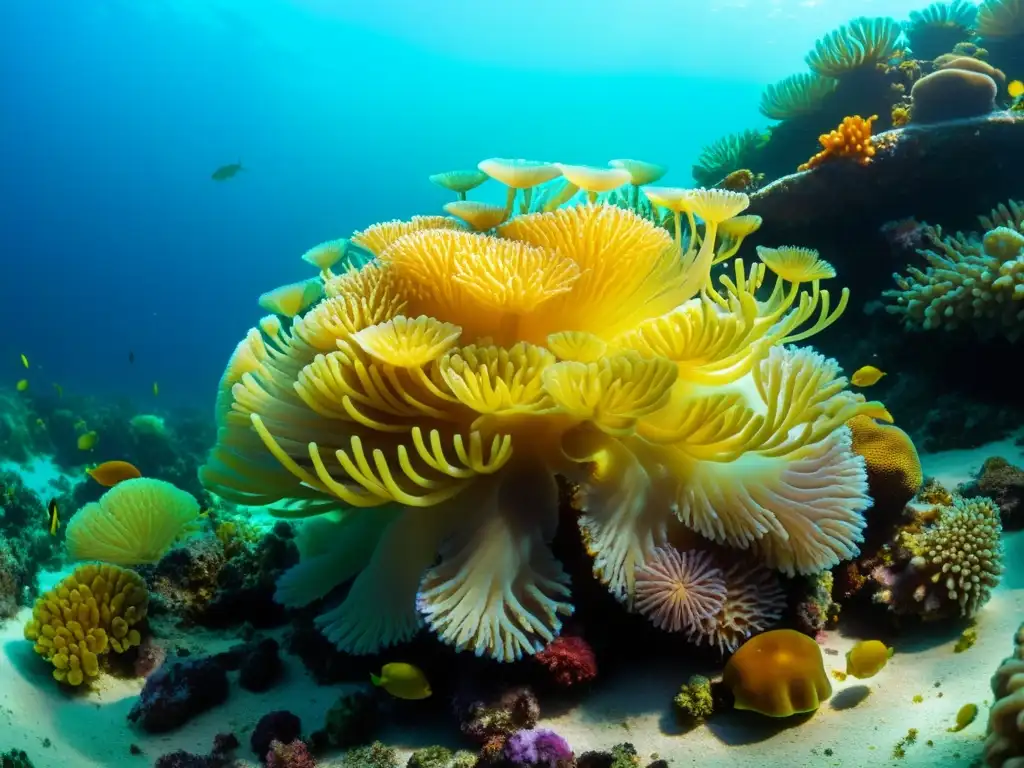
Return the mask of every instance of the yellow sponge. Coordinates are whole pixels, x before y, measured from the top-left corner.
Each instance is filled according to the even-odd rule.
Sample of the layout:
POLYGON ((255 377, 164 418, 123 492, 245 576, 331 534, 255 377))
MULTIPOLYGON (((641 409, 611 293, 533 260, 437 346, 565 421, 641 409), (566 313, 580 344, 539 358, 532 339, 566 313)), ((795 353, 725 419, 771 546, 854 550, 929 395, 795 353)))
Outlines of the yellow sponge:
POLYGON ((33 617, 24 627, 24 637, 35 642, 34 650, 54 666, 53 677, 59 681, 75 686, 99 677, 101 658, 110 652, 121 653, 141 643, 140 632, 132 627, 145 619, 148 606, 148 591, 142 578, 133 571, 115 566, 90 564, 80 567, 37 600, 33 608, 33 617))

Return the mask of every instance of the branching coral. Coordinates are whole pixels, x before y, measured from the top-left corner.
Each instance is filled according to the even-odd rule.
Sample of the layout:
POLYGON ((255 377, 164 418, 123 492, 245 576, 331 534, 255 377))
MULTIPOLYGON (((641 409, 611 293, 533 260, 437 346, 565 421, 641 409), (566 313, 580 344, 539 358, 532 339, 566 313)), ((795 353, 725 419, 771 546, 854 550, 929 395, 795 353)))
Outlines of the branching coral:
POLYGON ((952 51, 957 44, 971 39, 978 11, 976 6, 964 0, 953 0, 949 2, 935 2, 920 11, 911 11, 908 22, 904 24, 904 30, 915 58, 925 60, 932 59, 952 51))
POLYGON ((951 617, 971 618, 987 602, 1003 571, 1003 551, 999 508, 988 498, 965 499, 954 496, 952 504, 926 513, 918 524, 901 531, 894 547, 893 565, 880 567, 872 576, 883 588, 874 596, 877 602, 888 604, 898 614, 916 614, 928 620, 951 617))
MULTIPOLYGON (((342 605, 320 618, 331 640, 345 651, 368 653, 409 638, 424 622, 447 644, 505 661, 538 652, 555 638, 571 608, 568 576, 549 548, 559 519, 558 474, 580 486, 581 525, 598 576, 623 603, 634 600, 635 573, 680 523, 723 545, 752 550, 760 562, 786 573, 816 573, 856 554, 869 501, 863 460, 852 451, 846 420, 879 407, 849 392, 835 362, 791 345, 830 325, 846 307, 846 290, 836 304, 820 283, 834 272, 811 251, 767 249, 753 266, 736 260, 732 272, 713 284, 710 267, 732 257, 759 221, 740 217, 748 197, 721 190, 692 190, 677 194, 692 231, 685 240, 620 207, 588 204, 511 217, 491 235, 467 232, 440 220, 392 223, 354 234, 351 240, 377 256, 371 263, 325 280, 325 299, 283 331, 280 323, 263 321, 236 350, 222 379, 218 400, 219 438, 201 475, 208 487, 235 502, 290 505, 288 515, 321 514, 330 504, 348 506, 342 524, 359 533, 352 560, 323 569, 333 583, 356 577, 342 605)), ((552 173, 547 165, 492 162, 483 169, 525 193, 552 173)), ((631 177, 566 166, 556 166, 590 194, 631 177)), ((727 645, 758 623, 730 621, 725 632, 727 645)), ((296 577, 291 596, 297 603, 318 595, 296 577)), ((763 585, 739 579, 739 589, 763 590, 750 599, 764 605, 763 585)))
POLYGON ((840 125, 832 131, 819 137, 819 142, 824 149, 798 167, 799 171, 810 170, 824 163, 841 158, 849 158, 862 165, 870 163, 876 152, 872 137, 872 123, 879 118, 875 115, 865 119, 858 115, 845 117, 840 125))
POLYGON ((814 73, 801 73, 786 78, 765 88, 760 101, 760 110, 763 115, 773 120, 788 120, 817 113, 821 108, 823 101, 834 92, 838 84, 838 80, 828 77, 823 77, 814 73))
POLYGON ((901 27, 895 20, 887 17, 859 17, 831 32, 816 42, 815 49, 808 54, 805 60, 812 71, 824 77, 840 78, 862 69, 885 63, 900 49, 901 27))
POLYGON ((1003 221, 1015 227, 997 225, 982 236, 958 234, 943 238, 941 227, 928 227, 925 232, 933 248, 917 251, 929 263, 924 271, 909 265, 906 276, 894 274, 898 289, 884 291, 883 296, 893 302, 886 310, 900 317, 905 327, 916 330, 969 328, 984 339, 1001 334, 1012 341, 1018 339, 1024 329, 1024 305, 1019 303, 1024 297, 1024 234, 1020 230, 1019 204, 1011 202, 1009 207, 997 209, 981 223, 985 226, 1003 221))
POLYGON ((79 568, 38 599, 33 609, 33 616, 25 626, 24 633, 26 639, 34 641, 34 651, 54 665, 53 677, 74 687, 99 676, 103 657, 110 653, 121 653, 141 643, 140 632, 135 626, 147 616, 148 594, 143 580, 133 571, 110 565, 86 565, 79 568))

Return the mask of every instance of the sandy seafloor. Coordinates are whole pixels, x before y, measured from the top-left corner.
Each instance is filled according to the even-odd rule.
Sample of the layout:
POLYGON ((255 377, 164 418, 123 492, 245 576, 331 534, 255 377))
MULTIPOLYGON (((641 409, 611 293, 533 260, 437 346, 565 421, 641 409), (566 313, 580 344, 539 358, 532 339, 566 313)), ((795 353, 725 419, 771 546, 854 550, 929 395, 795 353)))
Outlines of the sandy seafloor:
MULTIPOLYGON (((630 740, 645 763, 656 755, 676 766, 716 766, 742 768, 842 766, 846 768, 893 765, 956 768, 978 765, 991 696, 989 679, 1001 660, 1009 654, 1012 634, 1024 617, 1024 532, 1007 537, 1004 580, 977 620, 978 642, 964 654, 952 652, 959 630, 922 630, 895 638, 896 655, 879 675, 866 681, 833 682, 833 698, 808 720, 775 721, 744 713, 728 713, 683 734, 671 715, 671 698, 690 674, 717 672, 688 665, 682 652, 678 663, 659 668, 639 667, 604 682, 581 704, 565 711, 542 713, 542 724, 563 734, 578 753, 630 740), (981 709, 975 722, 960 733, 947 732, 959 707, 972 701, 981 709), (900 761, 893 758, 893 747, 914 727, 920 734, 900 761)), ((264 694, 252 694, 232 684, 228 702, 167 735, 148 735, 129 727, 125 718, 142 683, 104 678, 96 690, 82 697, 63 694, 20 633, 29 610, 0 628, 0 749, 24 748, 38 768, 65 768, 150 766, 158 755, 178 749, 206 754, 217 731, 234 731, 242 743, 237 756, 253 760, 247 741, 254 723, 269 710, 287 708, 302 718, 305 733, 320 727, 323 715, 345 686, 316 686, 297 659, 286 655, 286 681, 264 694), (132 743, 143 750, 142 756, 128 753, 132 743)), ((955 451, 923 457, 925 472, 951 487, 968 479, 987 456, 1000 455, 1019 465, 1024 464, 1024 451, 1010 440, 970 451, 955 451)), ((430 744, 450 742, 455 734, 439 735, 427 716, 422 727, 385 730, 380 740, 406 751, 430 744)), ((195 653, 218 652, 240 642, 236 634, 194 633, 163 639, 165 643, 185 645, 195 653)), ((824 641, 826 669, 845 669, 844 654, 858 638, 831 632, 824 641)), ((435 713, 448 703, 428 699, 423 708, 435 713)), ((44 475, 29 478, 30 484, 45 485, 44 475)), ((43 587, 47 588, 61 575, 48 574, 43 587)), ((323 760, 322 766, 338 765, 340 757, 323 760)))

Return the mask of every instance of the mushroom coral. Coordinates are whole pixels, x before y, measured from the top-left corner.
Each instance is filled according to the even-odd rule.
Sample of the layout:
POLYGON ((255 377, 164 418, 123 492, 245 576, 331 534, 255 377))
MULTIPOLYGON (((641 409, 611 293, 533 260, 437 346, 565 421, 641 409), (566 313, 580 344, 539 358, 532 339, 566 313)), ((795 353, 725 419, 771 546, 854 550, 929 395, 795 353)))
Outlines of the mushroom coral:
POLYGON ((789 629, 779 629, 762 634, 748 641, 730 658, 723 673, 723 683, 733 691, 736 709, 754 711, 770 717, 787 717, 816 710, 821 702, 831 697, 831 685, 825 672, 821 651, 817 643, 802 633, 789 629))
MULTIPOLYGON (((857 553, 868 503, 864 460, 852 451, 847 420, 878 407, 849 391, 836 362, 792 344, 830 325, 847 306, 847 290, 835 304, 814 262, 793 264, 769 281, 770 263, 733 261, 734 270, 712 283, 710 267, 738 235, 720 241, 718 231, 749 204, 746 195, 718 190, 693 190, 687 207, 702 225, 681 247, 664 229, 618 206, 587 204, 513 216, 491 235, 399 222, 354 234, 351 241, 373 251, 375 260, 325 281, 325 298, 284 331, 278 323, 252 330, 232 356, 218 391, 218 440, 200 474, 206 488, 240 504, 290 504, 289 516, 323 513, 326 503, 345 508, 338 525, 351 530, 352 557, 345 566, 318 564, 332 581, 355 578, 342 604, 319 619, 329 638, 347 652, 371 653, 411 637, 424 621, 445 643, 504 661, 535 653, 555 639, 572 608, 568 576, 549 548, 559 520, 558 475, 579 485, 582 529, 599 579, 625 604, 635 598, 635 574, 682 525, 724 546, 745 550, 761 564, 788 574, 820 572, 857 553)), ((318 593, 293 581, 289 599, 300 603, 318 593)), ((537 182, 534 164, 528 178, 510 178, 516 189, 537 182)))

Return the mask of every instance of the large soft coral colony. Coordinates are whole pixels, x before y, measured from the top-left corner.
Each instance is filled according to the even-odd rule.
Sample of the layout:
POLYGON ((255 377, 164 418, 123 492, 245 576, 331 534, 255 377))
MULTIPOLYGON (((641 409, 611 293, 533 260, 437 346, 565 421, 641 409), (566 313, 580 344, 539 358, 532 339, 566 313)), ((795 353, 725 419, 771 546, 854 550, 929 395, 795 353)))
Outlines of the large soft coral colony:
MULTIPOLYGON (((558 475, 579 484, 583 532, 597 575, 624 604, 633 605, 635 573, 667 542, 671 526, 683 525, 712 541, 752 552, 763 564, 788 574, 818 572, 856 554, 868 501, 864 461, 852 451, 848 419, 879 408, 850 393, 836 363, 806 349, 787 346, 828 326, 846 307, 846 290, 835 308, 819 281, 835 274, 813 251, 795 248, 759 249, 760 261, 712 284, 710 266, 733 256, 750 227, 729 225, 748 205, 746 195, 718 190, 651 191, 690 221, 690 238, 668 232, 622 207, 591 203, 513 216, 490 234, 464 231, 451 220, 433 217, 375 225, 351 239, 374 257, 362 268, 322 273, 325 298, 284 331, 277 317, 266 318, 237 346, 218 395, 219 440, 201 474, 208 488, 231 500, 255 505, 284 502, 283 515, 302 516, 348 507, 336 527, 343 543, 318 573, 335 584, 355 578, 344 602, 318 619, 323 632, 343 650, 365 654, 407 639, 425 622, 446 644, 507 661, 538 652, 559 634, 562 617, 571 613, 569 578, 549 549, 559 518, 558 475), (770 270, 776 278, 759 297, 770 270)), ((492 160, 480 166, 529 168, 510 195, 555 178, 562 167, 492 160)))

